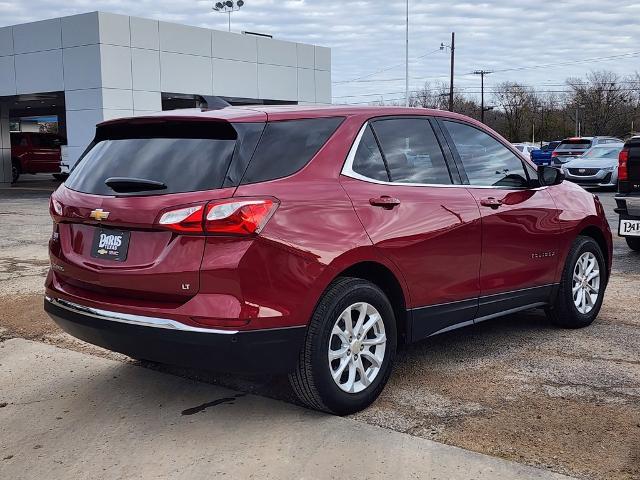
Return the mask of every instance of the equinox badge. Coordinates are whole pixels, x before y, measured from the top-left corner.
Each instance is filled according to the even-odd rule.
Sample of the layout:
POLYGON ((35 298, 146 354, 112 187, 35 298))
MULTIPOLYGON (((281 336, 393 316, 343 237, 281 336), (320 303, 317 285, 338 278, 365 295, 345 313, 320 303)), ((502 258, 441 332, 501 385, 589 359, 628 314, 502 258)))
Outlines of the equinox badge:
POLYGON ((91 211, 90 216, 92 218, 99 221, 104 220, 108 218, 110 212, 106 212, 99 208, 91 211))

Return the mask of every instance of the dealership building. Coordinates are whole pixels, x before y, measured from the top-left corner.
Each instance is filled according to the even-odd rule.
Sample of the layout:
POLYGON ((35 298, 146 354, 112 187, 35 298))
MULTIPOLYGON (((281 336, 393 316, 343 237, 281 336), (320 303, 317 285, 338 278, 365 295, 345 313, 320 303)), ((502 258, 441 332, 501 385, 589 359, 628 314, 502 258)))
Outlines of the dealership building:
POLYGON ((232 33, 142 18, 99 12, 76 15, 0 28, 0 183, 9 183, 11 179, 11 131, 32 130, 39 119, 47 119, 46 128, 55 128, 65 140, 65 161, 73 164, 92 140, 96 123, 115 118, 197 106, 197 95, 217 95, 234 104, 331 104, 331 51, 327 47, 278 40, 265 35, 250 33, 232 33))

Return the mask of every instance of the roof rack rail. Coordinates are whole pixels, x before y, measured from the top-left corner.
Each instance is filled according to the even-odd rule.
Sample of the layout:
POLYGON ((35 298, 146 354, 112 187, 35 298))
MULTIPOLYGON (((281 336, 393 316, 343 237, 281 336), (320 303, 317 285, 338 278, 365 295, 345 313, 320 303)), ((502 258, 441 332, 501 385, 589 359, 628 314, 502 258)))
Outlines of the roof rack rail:
POLYGON ((196 95, 196 97, 199 101, 199 107, 202 111, 223 109, 232 105, 222 98, 217 96, 203 95, 196 95))

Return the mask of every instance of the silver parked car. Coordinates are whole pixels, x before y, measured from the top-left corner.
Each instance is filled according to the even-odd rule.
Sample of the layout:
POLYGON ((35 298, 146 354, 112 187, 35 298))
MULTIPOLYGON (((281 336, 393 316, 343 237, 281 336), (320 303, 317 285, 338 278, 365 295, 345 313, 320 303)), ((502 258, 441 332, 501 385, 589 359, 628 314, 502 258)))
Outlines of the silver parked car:
POLYGON ((536 147, 525 143, 513 143, 512 146, 513 146, 519 151, 524 154, 526 158, 530 158, 531 152, 536 149, 536 147))
POLYGON ((582 155, 567 162, 562 165, 562 170, 567 180, 571 181, 585 187, 609 187, 616 188, 618 180, 618 156, 624 145, 623 143, 607 143, 597 145, 589 149, 582 155))
POLYGON ((559 166, 576 158, 584 154, 589 149, 598 145, 624 143, 621 139, 614 137, 597 136, 595 137, 574 137, 564 139, 555 149, 552 154, 552 166, 559 166))

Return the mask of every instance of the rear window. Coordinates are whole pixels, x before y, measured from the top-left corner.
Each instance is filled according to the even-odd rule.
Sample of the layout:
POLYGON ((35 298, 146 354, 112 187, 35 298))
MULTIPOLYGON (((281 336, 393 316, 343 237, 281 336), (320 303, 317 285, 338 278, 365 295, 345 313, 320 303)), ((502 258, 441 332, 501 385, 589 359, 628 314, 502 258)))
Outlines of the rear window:
POLYGON ((343 117, 302 119, 271 122, 267 124, 247 170, 242 180, 242 184, 246 184, 272 180, 288 176, 303 168, 316 154, 343 121, 343 117))
POLYGON ((566 151, 585 150, 589 149, 591 145, 591 140, 571 140, 569 141, 564 141, 555 149, 558 151, 566 151))
POLYGON ((69 188, 81 192, 102 195, 120 195, 104 182, 111 177, 121 177, 148 180, 164 184, 167 188, 153 191, 129 192, 135 194, 164 194, 216 189, 222 186, 233 156, 237 141, 237 133, 233 126, 225 122, 212 122, 199 124, 161 122, 152 124, 119 124, 103 126, 98 128, 94 145, 76 165, 65 184, 69 188))
POLYGON ((602 158, 617 159, 621 150, 622 150, 622 146, 618 147, 607 146, 605 147, 599 147, 593 148, 586 152, 583 156, 585 158, 602 158))

